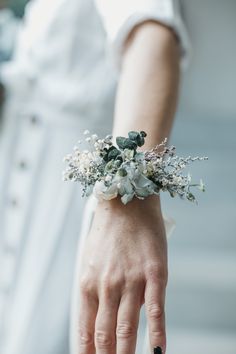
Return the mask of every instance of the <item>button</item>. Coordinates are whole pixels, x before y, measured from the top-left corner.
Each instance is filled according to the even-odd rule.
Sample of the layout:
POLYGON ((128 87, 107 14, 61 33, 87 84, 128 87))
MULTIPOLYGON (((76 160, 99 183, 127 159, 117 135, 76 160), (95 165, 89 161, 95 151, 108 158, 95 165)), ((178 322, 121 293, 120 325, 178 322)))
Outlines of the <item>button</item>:
POLYGON ((21 160, 18 162, 18 166, 21 170, 25 170, 27 168, 27 164, 25 160, 21 160))
POLYGON ((33 113, 30 117, 30 122, 32 125, 36 125, 40 123, 38 122, 40 121, 38 116, 34 114, 33 113))
POLYGON ((15 197, 11 197, 13 198, 10 198, 9 202, 12 207, 16 207, 19 206, 19 202, 17 198, 15 197))

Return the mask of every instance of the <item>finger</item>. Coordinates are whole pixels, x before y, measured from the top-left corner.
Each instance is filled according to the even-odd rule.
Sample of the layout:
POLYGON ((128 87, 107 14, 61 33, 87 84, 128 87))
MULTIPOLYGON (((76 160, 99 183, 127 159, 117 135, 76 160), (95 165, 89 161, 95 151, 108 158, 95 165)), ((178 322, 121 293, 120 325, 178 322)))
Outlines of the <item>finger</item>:
POLYGON ((166 344, 165 321, 165 313, 164 309, 165 303, 165 284, 162 280, 152 281, 148 280, 146 284, 145 293, 145 308, 149 331, 149 338, 152 351, 154 347, 158 346, 162 349, 162 353, 164 354, 166 350, 166 344))
POLYGON ((125 294, 122 296, 118 312, 116 333, 117 347, 117 354, 134 354, 135 352, 139 319, 141 304, 140 298, 140 294, 136 290, 125 294))
POLYGON ((79 314, 78 324, 79 346, 79 354, 95 354, 94 335, 95 322, 98 306, 98 300, 96 296, 92 294, 90 290, 83 288, 80 293, 79 314))
POLYGON ((95 340, 96 354, 116 354, 116 337, 115 330, 116 332, 117 313, 119 305, 120 300, 120 296, 118 292, 114 294, 109 293, 107 294, 101 294, 99 298, 99 305, 95 325, 95 334, 94 336, 95 340))

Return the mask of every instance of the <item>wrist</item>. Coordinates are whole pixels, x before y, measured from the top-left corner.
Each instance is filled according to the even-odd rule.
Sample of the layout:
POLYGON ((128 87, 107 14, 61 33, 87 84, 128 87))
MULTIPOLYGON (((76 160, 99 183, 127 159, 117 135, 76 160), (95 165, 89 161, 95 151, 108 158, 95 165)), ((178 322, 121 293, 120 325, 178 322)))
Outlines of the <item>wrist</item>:
POLYGON ((103 210, 107 214, 113 214, 117 215, 124 214, 124 215, 139 214, 143 215, 148 214, 161 214, 161 205, 160 196, 155 195, 151 195, 142 200, 135 197, 129 203, 125 204, 122 203, 120 196, 111 200, 103 201, 99 201, 97 205, 97 210, 103 212, 103 210))

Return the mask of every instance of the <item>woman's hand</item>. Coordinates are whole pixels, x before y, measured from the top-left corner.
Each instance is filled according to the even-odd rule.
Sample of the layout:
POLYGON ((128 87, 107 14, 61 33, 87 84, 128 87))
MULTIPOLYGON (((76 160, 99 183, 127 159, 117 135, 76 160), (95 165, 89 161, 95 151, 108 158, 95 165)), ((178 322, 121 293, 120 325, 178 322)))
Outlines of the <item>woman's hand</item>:
POLYGON ((160 346, 165 354, 166 343, 164 302, 165 304, 165 292, 167 281, 167 243, 159 199, 155 195, 141 201, 136 199, 124 206, 119 199, 99 203, 95 215, 91 229, 86 241, 83 254, 80 284, 79 332, 79 354, 135 354, 135 349, 140 309, 144 302, 149 327, 150 343, 152 348, 160 346))

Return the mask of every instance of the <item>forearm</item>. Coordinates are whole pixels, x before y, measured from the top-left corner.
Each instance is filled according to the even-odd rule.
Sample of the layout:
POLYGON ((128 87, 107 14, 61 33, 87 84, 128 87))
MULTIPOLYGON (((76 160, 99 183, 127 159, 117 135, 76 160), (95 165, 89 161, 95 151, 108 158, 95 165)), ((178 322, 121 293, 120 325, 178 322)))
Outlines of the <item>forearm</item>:
POLYGON ((126 135, 129 130, 143 130, 147 132, 145 148, 150 148, 161 142, 164 138, 169 136, 173 122, 176 106, 178 92, 179 76, 179 50, 177 41, 173 32, 160 24, 152 21, 149 21, 138 26, 131 34, 127 41, 123 55, 122 68, 117 93, 115 110, 113 136, 126 135))
MULTIPOLYGON (((117 92, 115 110, 113 134, 114 137, 118 135, 127 136, 127 132, 131 130, 139 131, 144 130, 147 134, 145 141, 144 149, 152 148, 169 136, 173 122, 177 102, 179 78, 179 49, 177 41, 173 32, 165 27, 151 21, 149 21, 137 27, 131 34, 126 43, 125 50, 123 56, 122 68, 117 92)), ((155 214, 160 208, 160 201, 158 196, 150 196, 145 200, 133 199, 130 205, 126 205, 126 211, 127 215, 136 214, 136 210, 141 209, 149 215, 153 209, 155 214)), ((120 207, 123 213, 123 205, 118 197, 108 202, 99 203, 99 210, 106 213, 115 211, 116 215, 120 207)))

